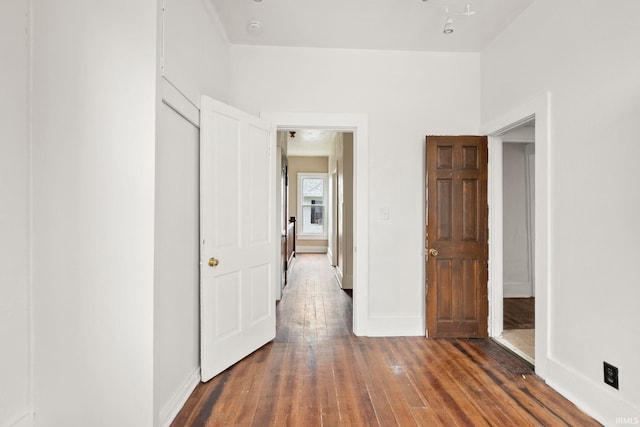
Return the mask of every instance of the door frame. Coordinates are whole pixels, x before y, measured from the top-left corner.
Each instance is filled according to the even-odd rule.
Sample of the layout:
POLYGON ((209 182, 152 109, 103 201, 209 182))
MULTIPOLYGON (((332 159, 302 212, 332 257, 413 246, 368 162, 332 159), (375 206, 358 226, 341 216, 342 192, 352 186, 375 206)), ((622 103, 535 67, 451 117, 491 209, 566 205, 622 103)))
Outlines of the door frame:
MULTIPOLYGON (((283 204, 287 197, 282 190, 282 159, 283 155, 281 146, 277 144, 275 155, 276 167, 275 165, 276 175, 276 192, 275 196, 276 200, 276 219, 278 234, 277 236, 280 247, 282 250, 282 242, 283 236, 286 240, 286 230, 287 224, 282 224, 284 213, 282 208, 283 204)), ((279 252, 278 257, 279 273, 278 275, 279 279, 275 291, 275 299, 279 301, 282 297, 282 292, 286 282, 286 271, 283 270, 282 252, 279 252)))
POLYGON ((313 113, 262 112, 259 117, 268 121, 279 130, 285 130, 291 128, 320 129, 354 133, 354 176, 353 237, 354 241, 353 250, 353 333, 358 336, 366 336, 368 331, 368 269, 369 238, 368 173, 369 169, 368 154, 368 114, 313 113))
POLYGON ((337 171, 329 171, 329 180, 330 184, 329 191, 329 197, 331 205, 331 214, 328 215, 329 221, 329 233, 328 248, 330 261, 333 266, 337 266, 338 262, 338 249, 339 245, 338 240, 338 229, 337 225, 338 211, 338 202, 337 197, 338 193, 337 180, 338 175, 337 171))
POLYGON ((489 280, 488 284, 489 298, 489 337, 499 336, 503 329, 503 238, 502 135, 520 125, 535 118, 535 140, 536 148, 535 175, 535 211, 534 216, 535 232, 534 236, 535 254, 534 266, 536 303, 535 308, 536 327, 535 332, 535 371, 538 376, 546 379, 549 354, 549 325, 548 310, 550 295, 549 267, 550 263, 550 250, 549 245, 551 229, 548 212, 551 190, 549 186, 550 178, 550 94, 546 92, 541 95, 507 109, 505 113, 498 119, 485 123, 481 127, 481 133, 488 135, 489 154, 488 185, 489 220, 489 280))

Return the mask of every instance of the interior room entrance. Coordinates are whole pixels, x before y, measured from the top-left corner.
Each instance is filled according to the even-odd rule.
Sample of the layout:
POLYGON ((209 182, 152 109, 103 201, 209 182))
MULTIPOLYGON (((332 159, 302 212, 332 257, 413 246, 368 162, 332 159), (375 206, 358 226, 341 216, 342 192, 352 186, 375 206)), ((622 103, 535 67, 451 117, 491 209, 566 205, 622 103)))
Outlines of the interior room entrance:
POLYGON ((502 320, 503 328, 502 333, 495 337, 497 341, 530 363, 535 363, 535 231, 535 119, 530 119, 501 135, 502 165, 501 169, 502 191, 502 245, 503 249, 502 266, 502 297, 503 307, 502 320))

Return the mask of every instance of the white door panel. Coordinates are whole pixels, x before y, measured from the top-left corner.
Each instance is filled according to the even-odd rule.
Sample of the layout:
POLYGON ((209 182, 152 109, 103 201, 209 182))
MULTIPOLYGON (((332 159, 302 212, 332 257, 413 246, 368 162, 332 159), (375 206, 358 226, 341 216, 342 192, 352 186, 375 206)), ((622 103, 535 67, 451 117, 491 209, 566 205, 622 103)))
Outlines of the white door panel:
POLYGON ((201 159, 200 163, 201 225, 201 377, 206 381, 268 342, 275 338, 275 303, 274 292, 277 268, 275 229, 275 167, 270 126, 254 117, 204 96, 201 105, 201 159), (217 265, 209 266, 210 258, 217 259, 217 265))

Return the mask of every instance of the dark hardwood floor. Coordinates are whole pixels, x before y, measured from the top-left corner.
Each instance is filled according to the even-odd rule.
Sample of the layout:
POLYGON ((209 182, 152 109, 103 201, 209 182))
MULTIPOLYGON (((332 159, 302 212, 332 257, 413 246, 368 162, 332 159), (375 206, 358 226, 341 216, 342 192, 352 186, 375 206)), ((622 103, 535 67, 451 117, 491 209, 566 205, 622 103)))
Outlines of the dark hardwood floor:
POLYGON ((531 298, 504 298, 503 313, 503 327, 505 330, 518 329, 535 329, 535 298, 531 298))
POLYGON ((199 384, 171 426, 526 426, 585 426, 600 425, 550 388, 532 372, 530 366, 489 340, 431 339, 420 337, 365 338, 351 334, 351 297, 338 288, 325 255, 299 255, 289 283, 278 306, 278 327, 276 340, 255 352, 207 383, 199 384))

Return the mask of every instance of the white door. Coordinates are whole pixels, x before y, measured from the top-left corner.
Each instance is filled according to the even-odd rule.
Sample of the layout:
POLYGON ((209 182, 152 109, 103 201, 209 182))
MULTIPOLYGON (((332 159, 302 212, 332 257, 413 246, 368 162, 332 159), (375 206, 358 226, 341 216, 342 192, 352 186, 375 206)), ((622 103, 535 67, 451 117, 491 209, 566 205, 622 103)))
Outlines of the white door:
POLYGON ((275 338, 275 306, 274 291, 278 270, 276 254, 278 249, 275 237, 275 163, 270 126, 257 118, 203 95, 201 105, 200 189, 201 277, 200 293, 201 305, 201 380, 206 381, 275 338))

